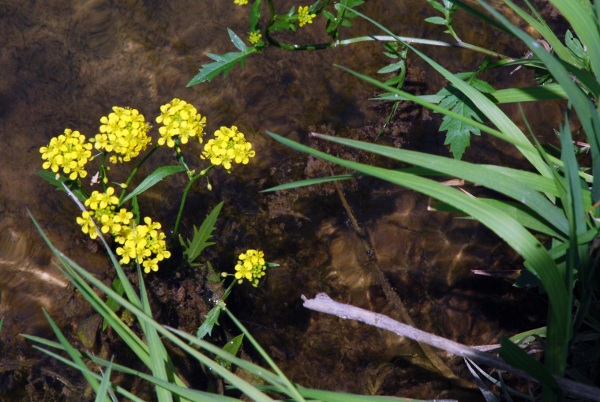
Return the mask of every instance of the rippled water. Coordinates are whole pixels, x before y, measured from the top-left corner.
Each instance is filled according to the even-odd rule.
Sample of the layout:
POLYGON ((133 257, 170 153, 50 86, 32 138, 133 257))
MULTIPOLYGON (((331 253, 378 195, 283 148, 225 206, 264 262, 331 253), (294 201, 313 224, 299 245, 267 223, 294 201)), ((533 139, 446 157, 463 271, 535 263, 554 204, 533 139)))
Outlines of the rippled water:
MULTIPOLYGON (((308 313, 300 305, 300 296, 325 291, 342 300, 393 316, 399 314, 382 292, 382 286, 368 262, 372 261, 351 224, 333 185, 272 194, 258 191, 287 181, 330 174, 326 164, 281 148, 263 134, 266 129, 303 141, 310 130, 373 139, 385 118, 385 111, 366 100, 377 92, 333 66, 334 62, 373 75, 386 61, 374 43, 313 53, 288 53, 271 49, 262 57, 249 58, 244 69, 236 67, 228 77, 187 89, 185 85, 207 59, 204 53, 233 50, 224 27, 246 33, 246 10, 228 1, 75 1, 27 2, 7 0, 0 3, 0 36, 4 41, 0 54, 0 149, 0 315, 5 316, 1 336, 5 360, 0 363, 0 392, 13 392, 28 383, 39 394, 41 385, 33 380, 14 380, 14 362, 23 361, 21 377, 31 376, 32 350, 14 337, 18 332, 51 336, 41 308, 58 318, 60 326, 71 332, 99 324, 56 269, 25 211, 30 210, 59 248, 105 280, 112 274, 98 245, 86 239, 73 222, 77 207, 33 174, 42 166, 38 149, 66 127, 94 136, 100 118, 114 105, 136 107, 151 120, 160 105, 177 96, 194 104, 207 117, 210 129, 235 124, 250 137, 260 157, 233 175, 214 172, 212 193, 199 186, 189 200, 184 231, 201 222, 208 208, 223 199, 226 204, 217 235, 221 254, 213 253, 215 266, 225 271, 240 248, 262 247, 272 261, 280 262, 260 289, 239 288, 232 299, 233 307, 292 378, 304 385, 357 392, 426 397, 447 396, 451 383, 428 372, 428 365, 414 344, 357 324, 308 313)), ((492 235, 472 222, 428 211, 429 199, 367 178, 343 185, 344 192, 372 248, 376 262, 418 326, 467 343, 494 343, 500 333, 518 330, 538 318, 533 301, 510 289, 509 283, 471 275, 471 269, 520 268, 520 261, 492 235)), ((151 281, 164 321, 193 332, 207 310, 202 279, 198 274, 162 272, 151 281)), ((441 38, 438 28, 424 24, 426 2, 416 0, 392 2, 370 1, 362 10, 402 35, 441 38)), ((405 107, 382 141, 387 144, 445 152, 432 115, 405 107)), ((185 180, 175 178, 146 193, 140 204, 146 213, 165 222, 172 221, 185 180)), ((423 92, 439 88, 441 80, 416 60, 410 63, 409 88, 423 92)), ((467 52, 450 49, 426 49, 429 54, 436 52, 450 70, 474 68, 478 61, 467 52)), ((508 52, 522 52, 497 39, 496 32, 472 23, 462 38, 478 43, 498 42, 508 52)), ((493 142, 481 142, 466 158, 514 162, 510 153, 499 155, 493 142)), ((543 113, 530 113, 533 123, 560 118, 558 106, 548 105, 543 113)), ((145 171, 164 163, 174 163, 167 151, 145 171)), ((359 34, 375 33, 369 24, 356 20, 359 34)), ((354 159, 358 156, 333 146, 323 148, 354 159)), ((46 383, 58 377, 45 373, 46 383)), ((311 29, 301 33, 311 40, 311 29)))

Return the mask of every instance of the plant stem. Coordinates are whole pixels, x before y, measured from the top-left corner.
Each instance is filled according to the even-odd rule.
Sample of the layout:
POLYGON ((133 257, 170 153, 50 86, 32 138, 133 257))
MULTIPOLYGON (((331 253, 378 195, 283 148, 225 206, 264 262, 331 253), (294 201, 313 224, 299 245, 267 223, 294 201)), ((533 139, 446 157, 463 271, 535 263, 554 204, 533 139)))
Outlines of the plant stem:
POLYGON ((177 235, 179 226, 183 212, 183 211, 187 197, 192 185, 196 181, 201 177, 206 175, 210 169, 211 169, 215 166, 211 164, 210 166, 191 178, 184 191, 181 201, 178 213, 173 231, 173 236, 175 237, 177 235))
POLYGON ((371 36, 364 36, 337 41, 332 47, 340 45, 344 46, 346 45, 368 41, 397 42, 399 41, 411 44, 419 44, 443 47, 456 47, 474 51, 502 59, 513 59, 506 55, 481 47, 464 42, 449 42, 425 39, 420 38, 384 35, 373 35, 371 36))
POLYGON ((145 162, 159 147, 158 145, 151 150, 144 157, 136 166, 131 172, 126 182, 125 183, 125 188, 123 188, 119 199, 119 206, 126 195, 126 191, 132 179, 139 169, 145 162))

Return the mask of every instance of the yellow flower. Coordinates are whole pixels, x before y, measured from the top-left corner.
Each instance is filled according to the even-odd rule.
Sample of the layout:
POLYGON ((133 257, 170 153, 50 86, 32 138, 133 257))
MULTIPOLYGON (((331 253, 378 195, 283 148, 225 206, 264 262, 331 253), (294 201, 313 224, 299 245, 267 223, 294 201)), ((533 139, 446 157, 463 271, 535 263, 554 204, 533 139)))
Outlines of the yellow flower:
POLYGON ((97 191, 93 191, 90 197, 85 201, 85 205, 96 211, 101 209, 105 209, 110 206, 115 206, 119 204, 119 199, 114 194, 114 187, 108 187, 105 193, 97 191))
POLYGON ((234 0, 234 4, 241 5, 246 5, 248 4, 248 0, 234 0))
POLYGON ((84 211, 81 216, 76 219, 77 223, 82 227, 82 232, 88 234, 92 240, 97 237, 97 233, 94 228, 94 220, 98 225, 102 233, 109 233, 115 236, 120 235, 124 228, 128 229, 128 225, 133 217, 133 213, 128 211, 123 207, 118 213, 115 210, 119 203, 119 199, 114 194, 114 188, 110 187, 103 193, 95 190, 85 202, 85 206, 89 207, 90 211, 84 211))
POLYGON ((204 149, 200 157, 203 159, 209 159, 213 165, 222 165, 229 173, 232 162, 246 164, 248 163, 250 158, 255 156, 255 151, 251 149, 252 147, 251 143, 247 142, 243 133, 239 132, 235 125, 230 128, 222 126, 219 130, 215 131, 215 138, 210 140, 205 144, 204 149))
POLYGON ((144 223, 133 227, 124 228, 118 236, 116 236, 116 241, 123 246, 117 248, 116 253, 121 257, 120 264, 129 264, 132 260, 138 262, 144 269, 146 273, 158 270, 158 263, 163 260, 170 258, 171 254, 166 248, 166 236, 161 230, 161 224, 157 222, 152 222, 152 218, 144 217, 144 223))
POLYGON ((98 134, 91 141, 95 142, 95 149, 102 150, 108 152, 116 153, 109 158, 112 163, 118 163, 127 162, 144 151, 151 142, 151 138, 147 134, 150 128, 143 115, 136 109, 126 108, 114 106, 111 113, 107 116, 103 116, 100 120, 101 124, 98 134))
POLYGON ((234 276, 238 281, 238 283, 242 283, 243 279, 247 279, 255 287, 257 287, 260 278, 264 276, 267 265, 265 261, 263 251, 250 249, 243 253, 241 253, 238 258, 239 260, 235 267, 235 272, 234 276))
POLYGON ((92 219, 93 213, 94 212, 84 211, 81 217, 77 217, 76 220, 77 222, 82 228, 83 233, 88 234, 91 239, 96 239, 97 235, 96 231, 94 227, 94 223, 92 219))
POLYGON ((158 129, 161 137, 158 141, 158 145, 166 145, 172 148, 175 146, 175 138, 178 138, 181 144, 186 144, 190 137, 197 137, 200 143, 202 140, 202 136, 204 128, 206 124, 206 117, 201 115, 194 106, 178 98, 174 98, 171 102, 161 106, 161 114, 156 118, 156 122, 164 125, 158 129))
POLYGON ((86 137, 79 132, 69 129, 65 129, 63 134, 52 138, 47 146, 40 148, 40 152, 44 161, 43 165, 43 169, 49 169, 58 174, 60 170, 69 177, 70 180, 75 180, 79 178, 83 178, 87 176, 87 171, 84 169, 85 165, 91 157, 92 144, 86 142, 86 137))
POLYGON ((302 27, 307 24, 312 24, 312 20, 316 17, 316 14, 309 14, 309 7, 307 6, 301 7, 303 6, 299 6, 298 9, 298 17, 299 27, 302 27))
POLYGON ((259 31, 251 31, 249 35, 248 40, 251 44, 255 45, 259 42, 261 41, 262 35, 259 31))

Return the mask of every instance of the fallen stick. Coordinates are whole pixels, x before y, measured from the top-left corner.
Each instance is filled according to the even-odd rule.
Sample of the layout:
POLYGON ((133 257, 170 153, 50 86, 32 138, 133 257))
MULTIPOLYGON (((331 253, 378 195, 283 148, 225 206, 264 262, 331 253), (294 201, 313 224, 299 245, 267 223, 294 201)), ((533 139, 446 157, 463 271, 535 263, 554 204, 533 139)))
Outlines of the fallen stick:
MULTIPOLYGON (((337 316, 343 319, 350 319, 362 322, 372 326, 390 331, 400 336, 406 337, 418 342, 440 349, 457 356, 471 360, 476 363, 485 365, 509 372, 520 377, 533 381, 538 381, 525 372, 510 365, 500 358, 490 354, 445 338, 431 334, 394 320, 387 316, 350 305, 334 301, 326 293, 318 293, 313 300, 302 296, 304 307, 316 311, 337 316)), ((554 376, 555 380, 566 395, 589 400, 600 402, 600 388, 593 387, 560 377, 554 376)))

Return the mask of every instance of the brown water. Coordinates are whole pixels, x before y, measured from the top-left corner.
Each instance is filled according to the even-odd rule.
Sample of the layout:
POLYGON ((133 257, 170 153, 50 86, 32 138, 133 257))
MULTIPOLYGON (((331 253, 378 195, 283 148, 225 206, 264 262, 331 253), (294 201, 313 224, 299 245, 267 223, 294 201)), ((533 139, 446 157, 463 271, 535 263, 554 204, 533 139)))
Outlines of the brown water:
MULTIPOLYGON (((473 275, 470 270, 519 269, 520 260, 487 231, 472 222, 428 211, 428 198, 367 178, 343 184, 344 193, 374 253, 374 259, 365 250, 333 185, 278 193, 259 194, 262 189, 293 180, 329 174, 329 165, 282 148, 264 135, 265 129, 305 141, 310 130, 373 140, 384 119, 386 110, 367 101, 376 91, 331 65, 337 62, 371 75, 386 61, 374 43, 313 53, 288 53, 275 50, 248 60, 245 69, 235 68, 228 78, 185 89, 185 85, 207 59, 205 53, 233 50, 224 27, 242 34, 246 31, 246 12, 229 1, 72 1, 28 2, 5 0, 0 3, 0 35, 4 42, 0 52, 0 139, 0 315, 5 317, 1 334, 0 399, 23 400, 81 400, 79 375, 40 357, 15 334, 24 333, 52 336, 40 309, 48 310, 67 334, 97 354, 127 358, 127 352, 119 349, 112 333, 98 333, 98 320, 52 265, 49 251, 43 246, 26 213, 29 209, 58 247, 108 282, 113 276, 99 245, 86 239, 73 221, 78 208, 33 174, 42 166, 38 149, 68 126, 90 136, 96 133, 99 118, 115 105, 136 107, 151 120, 160 105, 177 96, 194 104, 208 118, 209 132, 221 125, 236 125, 250 137, 260 157, 230 175, 214 171, 212 193, 198 185, 188 202, 184 232, 201 223, 207 209, 222 199, 226 201, 216 237, 220 245, 208 254, 216 268, 227 271, 241 248, 264 248, 269 260, 280 262, 260 288, 241 287, 232 295, 233 308, 292 379, 304 385, 355 392, 431 398, 467 395, 450 381, 432 371, 414 343, 350 322, 307 312, 301 306, 300 296, 325 291, 335 298, 393 316, 399 314, 382 291, 382 283, 372 270, 374 260, 419 327, 470 344, 496 343, 499 335, 529 328, 543 315, 536 297, 513 290, 508 282, 473 275)), ((162 272, 149 278, 159 320, 194 332, 210 306, 202 272, 162 272)), ((445 152, 432 115, 406 106, 381 141, 386 144, 445 152)), ((443 38, 436 27, 423 24, 425 1, 369 2, 363 10, 401 35, 443 38)), ((165 222, 172 222, 185 179, 176 177, 147 192, 140 204, 145 213, 165 222)), ((416 60, 410 65, 409 88, 423 93, 438 89, 442 81, 416 60)), ((426 49, 452 70, 475 68, 479 59, 456 49, 426 49)), ((499 151, 494 142, 478 141, 466 158, 518 164, 513 154, 499 151)), ((493 32, 474 23, 464 30, 463 39, 481 44, 496 42, 506 53, 521 54, 493 32)), ((529 117, 548 132, 560 116, 558 105, 546 105, 543 113, 530 110, 529 117)), ((334 146, 310 143, 339 155, 366 161, 376 160, 334 146)), ((358 34, 376 33, 367 23, 356 21, 358 34)), ((174 163, 166 151, 146 171, 163 163, 174 163)), ((460 361, 446 360, 460 375, 464 370, 460 361)))

